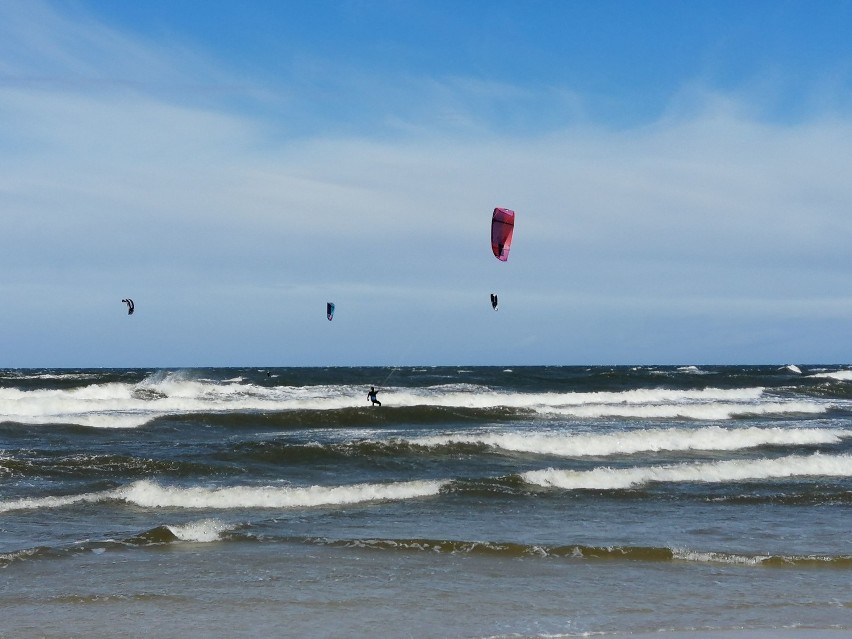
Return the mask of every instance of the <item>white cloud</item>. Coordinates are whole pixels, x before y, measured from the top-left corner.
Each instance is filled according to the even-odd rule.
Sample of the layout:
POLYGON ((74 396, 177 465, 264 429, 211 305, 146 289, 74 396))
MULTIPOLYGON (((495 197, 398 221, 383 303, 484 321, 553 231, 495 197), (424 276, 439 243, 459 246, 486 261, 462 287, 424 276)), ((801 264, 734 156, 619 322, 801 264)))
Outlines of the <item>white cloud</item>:
MULTIPOLYGON (((93 323, 110 336, 126 326, 103 325, 103 308, 135 289, 140 312, 162 331, 176 327, 160 344, 150 333, 118 363, 172 363, 177 353, 191 364, 255 362, 282 331, 302 339, 287 356, 299 363, 398 363, 403 356, 430 362, 495 362, 495 356, 526 363, 629 360, 761 359, 790 338, 791 320, 837 321, 825 336, 852 317, 847 283, 852 271, 847 242, 852 230, 852 144, 852 119, 836 117, 783 125, 755 120, 754 111, 729 96, 707 94, 703 108, 668 114, 652 125, 618 130, 583 123, 526 135, 495 133, 468 98, 503 93, 527 102, 530 89, 451 78, 426 84, 404 121, 430 110, 455 114, 445 128, 408 127, 379 137, 326 134, 283 137, 273 122, 221 105, 199 104, 160 90, 162 77, 176 87, 189 78, 183 60, 95 23, 66 21, 40 6, 35 19, 6 28, 39 53, 34 69, 76 81, 26 84, 27 62, 13 55, 3 71, 16 79, 0 83, 0 208, 4 230, 0 240, 0 265, 7 278, 1 293, 7 323, 27 335, 15 349, 18 365, 53 363, 77 364, 86 352, 99 362, 96 338, 70 345, 62 337, 70 328, 62 317, 43 318, 44 328, 28 333, 29 317, 57 304, 78 310, 80 332, 93 323), (494 205, 518 210, 515 244, 509 264, 498 264, 490 255, 487 224, 494 205), (337 298, 342 338, 329 345, 308 313, 337 298), (750 353, 742 341, 762 324, 775 326, 779 339, 750 353), (497 355, 488 346, 509 328, 519 336, 518 344, 497 355), (127 76, 139 81, 106 90, 83 79, 127 76), (504 300, 499 316, 478 314, 498 287, 504 300), (674 344, 660 337, 680 327, 703 338, 674 344), (179 336, 199 316, 205 319, 189 344, 179 336), (371 347, 361 345, 363 332, 382 335, 371 347), (35 350, 45 331, 59 336, 35 350)), ((832 348, 807 341, 797 347, 818 359, 832 348)), ((776 361, 801 361, 795 344, 776 361)), ((191 55, 191 70, 212 66, 191 55)))

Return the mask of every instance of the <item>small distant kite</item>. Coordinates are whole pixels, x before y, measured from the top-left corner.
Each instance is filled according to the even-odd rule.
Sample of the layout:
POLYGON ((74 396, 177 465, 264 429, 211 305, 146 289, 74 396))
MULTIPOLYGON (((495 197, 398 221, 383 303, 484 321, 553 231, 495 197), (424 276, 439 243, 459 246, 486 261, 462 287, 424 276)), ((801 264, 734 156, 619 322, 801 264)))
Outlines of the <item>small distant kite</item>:
POLYGON ((135 309, 135 305, 132 299, 128 298, 127 299, 123 299, 121 300, 122 302, 127 304, 128 308, 128 315, 132 315, 133 314, 135 309))
POLYGON ((335 308, 335 304, 331 302, 327 302, 327 317, 328 321, 332 321, 333 319, 335 308))
POLYGON ((490 297, 491 297, 491 303, 492 307, 495 311, 498 310, 498 297, 496 294, 492 293, 490 297))
POLYGON ((491 230, 491 236, 492 250, 495 257, 501 261, 507 261, 510 248, 512 241, 514 226, 515 212, 511 210, 503 208, 495 208, 493 212, 491 230))

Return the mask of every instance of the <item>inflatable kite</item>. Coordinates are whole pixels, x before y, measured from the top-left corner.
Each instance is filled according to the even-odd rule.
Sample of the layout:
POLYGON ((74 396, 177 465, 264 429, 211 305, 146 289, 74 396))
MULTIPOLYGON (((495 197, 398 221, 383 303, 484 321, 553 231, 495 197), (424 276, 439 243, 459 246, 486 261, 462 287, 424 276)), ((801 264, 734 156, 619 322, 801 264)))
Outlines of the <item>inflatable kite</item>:
POLYGON ((513 235, 515 212, 511 210, 503 208, 495 208, 493 212, 491 230, 491 236, 492 250, 495 257, 501 261, 507 261, 513 235))

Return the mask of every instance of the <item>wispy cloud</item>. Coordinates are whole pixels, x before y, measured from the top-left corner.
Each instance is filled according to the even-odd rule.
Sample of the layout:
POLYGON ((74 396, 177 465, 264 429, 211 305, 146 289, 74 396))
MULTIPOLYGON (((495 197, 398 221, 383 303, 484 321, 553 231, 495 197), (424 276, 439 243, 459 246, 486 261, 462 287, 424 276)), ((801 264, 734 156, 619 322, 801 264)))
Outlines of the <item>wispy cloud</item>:
MULTIPOLYGON (((724 340, 726 330, 810 313, 852 319, 849 290, 851 217, 852 118, 830 113, 791 123, 769 122, 743 97, 692 87, 653 123, 616 130, 587 118, 583 98, 569 87, 540 87, 464 77, 386 78, 378 97, 394 97, 358 136, 349 127, 291 132, 264 108, 238 109, 231 100, 198 100, 190 88, 202 76, 224 85, 243 83, 285 105, 287 89, 229 75, 213 60, 176 44, 147 43, 88 18, 67 17, 42 4, 0 7, 0 61, 0 202, 4 231, 0 238, 0 266, 8 279, 0 291, 8 325, 29 337, 15 346, 19 365, 30 363, 27 344, 70 330, 61 317, 39 319, 44 325, 33 334, 27 322, 58 297, 79 309, 82 331, 104 313, 101 300, 140 291, 140 318, 167 311, 178 327, 200 312, 208 326, 190 347, 176 338, 158 346, 150 334, 139 342, 157 355, 213 353, 208 363, 243 363, 227 336, 240 329, 242 353, 257 355, 282 327, 305 337, 290 354, 300 363, 381 361, 399 359, 417 333, 414 350, 429 361, 491 361, 494 355, 482 344, 512 326, 525 346, 507 354, 519 361, 576 361, 596 352, 641 359, 660 346, 659 332, 682 322, 724 340), (343 324, 349 312, 384 337, 378 351, 361 345, 354 324, 343 340, 317 347, 318 329, 303 313, 336 295, 343 324), (518 210, 516 242, 509 265, 497 265, 490 255, 486 226, 494 205, 518 210), (498 287, 503 294, 502 327, 481 325, 478 299, 498 287), (532 127, 537 102, 555 98, 563 114, 532 127), (256 322, 275 313, 275 327, 256 322), (511 119, 524 126, 498 126, 511 119)), ((57 337, 48 350, 61 362, 74 363, 81 351, 57 337)), ((669 344, 658 356, 671 359, 698 353, 698 341, 689 348, 669 344)), ((790 337, 787 324, 778 329, 782 340, 790 337)))

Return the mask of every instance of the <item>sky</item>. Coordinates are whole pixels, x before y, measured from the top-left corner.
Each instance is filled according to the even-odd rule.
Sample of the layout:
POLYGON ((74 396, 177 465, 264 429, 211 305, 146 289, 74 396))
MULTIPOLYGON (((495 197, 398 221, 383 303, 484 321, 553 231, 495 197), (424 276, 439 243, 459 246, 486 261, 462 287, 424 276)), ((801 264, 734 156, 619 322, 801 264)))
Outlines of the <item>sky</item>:
POLYGON ((847 364, 852 357, 852 1, 734 1, 354 0, 145 0, 0 0, 0 367, 125 367, 439 365, 847 364), (515 241, 505 264, 491 254, 489 227, 494 206, 516 210, 515 241), (332 323, 324 316, 328 300, 338 308, 332 323), (490 308, 490 293, 500 296, 499 311, 490 308), (120 300, 135 299, 133 317, 120 300))

